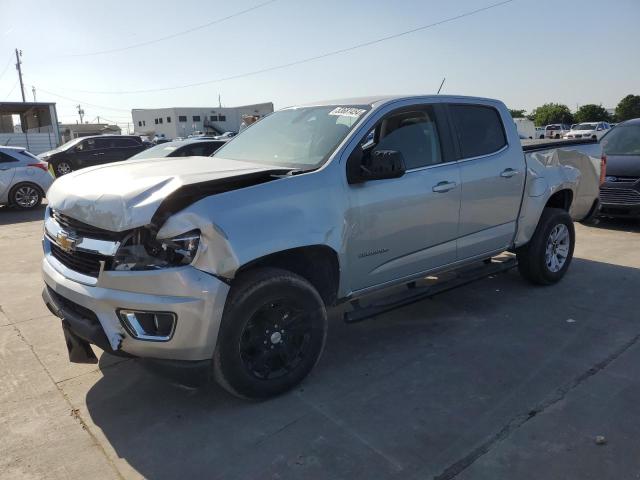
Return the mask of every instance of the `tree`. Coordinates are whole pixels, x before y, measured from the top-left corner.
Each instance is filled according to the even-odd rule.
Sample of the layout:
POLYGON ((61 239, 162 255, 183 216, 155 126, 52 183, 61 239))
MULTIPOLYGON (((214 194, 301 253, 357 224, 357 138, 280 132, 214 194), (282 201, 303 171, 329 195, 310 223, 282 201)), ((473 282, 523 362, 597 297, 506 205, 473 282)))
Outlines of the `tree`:
POLYGON ((624 97, 618 104, 616 108, 615 113, 616 121, 620 122, 626 120, 636 118, 640 118, 640 96, 631 94, 624 97))
POLYGON ((533 110, 531 116, 534 118, 535 126, 543 126, 555 123, 562 123, 569 124, 573 123, 573 116, 566 105, 553 103, 547 103, 533 110))
POLYGON ((511 113, 512 118, 524 118, 526 110, 524 109, 509 109, 510 115, 511 113))
POLYGON ((584 122, 609 121, 610 117, 607 111, 600 105, 590 104, 586 104, 581 106, 577 111, 574 116, 574 120, 579 123, 584 122))

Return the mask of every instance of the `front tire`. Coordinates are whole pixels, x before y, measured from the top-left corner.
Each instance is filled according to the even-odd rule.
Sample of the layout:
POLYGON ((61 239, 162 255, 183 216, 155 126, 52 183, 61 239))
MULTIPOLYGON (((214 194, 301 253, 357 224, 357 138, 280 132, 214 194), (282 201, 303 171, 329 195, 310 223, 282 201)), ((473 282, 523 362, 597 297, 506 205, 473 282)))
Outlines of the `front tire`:
POLYGON ((24 210, 28 210, 33 209, 41 205, 43 197, 43 194, 39 187, 35 185, 26 183, 16 185, 10 192, 9 197, 10 204, 17 208, 24 210))
POLYGON ((540 285, 549 285, 558 282, 565 274, 571 262, 575 244, 575 231, 572 219, 565 210, 554 208, 545 208, 533 236, 528 244, 517 249, 518 268, 522 276, 532 283, 540 285))
POLYGON ((305 378, 318 362, 325 345, 327 330, 327 316, 324 303, 317 291, 307 280, 289 271, 272 268, 265 268, 243 274, 232 288, 224 311, 213 361, 214 377, 221 386, 231 393, 242 398, 259 399, 271 397, 290 390, 305 378))

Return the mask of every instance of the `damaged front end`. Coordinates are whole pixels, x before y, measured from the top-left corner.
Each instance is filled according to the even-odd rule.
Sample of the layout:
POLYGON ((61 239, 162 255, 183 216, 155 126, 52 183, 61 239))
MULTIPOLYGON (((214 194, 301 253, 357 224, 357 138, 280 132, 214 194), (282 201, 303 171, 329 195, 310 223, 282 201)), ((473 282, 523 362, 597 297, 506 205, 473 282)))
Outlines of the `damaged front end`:
POLYGON ((87 184, 88 179, 111 170, 91 171, 56 183, 45 216, 43 275, 45 283, 43 298, 52 313, 60 317, 71 362, 96 362, 90 345, 95 345, 112 354, 175 361, 204 361, 212 357, 229 285, 238 264, 225 232, 207 215, 198 214, 188 207, 205 197, 278 179, 286 170, 268 168, 233 170, 234 162, 228 162, 228 170, 206 175, 176 177, 170 181, 142 179, 143 186, 132 180, 102 194, 95 178, 92 191, 87 184))

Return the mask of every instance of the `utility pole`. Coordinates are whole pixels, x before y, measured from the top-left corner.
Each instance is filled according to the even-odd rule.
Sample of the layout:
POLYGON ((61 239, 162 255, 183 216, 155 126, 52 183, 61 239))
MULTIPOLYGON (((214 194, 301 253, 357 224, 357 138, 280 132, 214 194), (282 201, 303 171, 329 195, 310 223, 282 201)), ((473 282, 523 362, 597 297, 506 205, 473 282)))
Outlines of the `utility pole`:
POLYGON ((37 101, 36 98, 36 90, 35 86, 32 86, 33 99, 35 103, 37 101))
POLYGON ((221 96, 219 93, 218 97, 219 103, 219 108, 222 108, 221 101, 221 96))
POLYGON ((439 94, 445 82, 446 78, 447 77, 444 77, 437 92, 437 94, 439 94))
POLYGON ((97 119, 97 123, 100 124, 100 118, 98 114, 97 119))
POLYGON ((22 76, 21 67, 21 62, 20 58, 22 55, 22 51, 17 49, 15 49, 16 59, 16 68, 18 72, 20 85, 21 89, 22 97, 23 104, 24 103, 26 102, 25 98, 24 87, 22 76))
POLYGON ((84 111, 81 107, 81 105, 77 105, 78 112, 80 119, 80 124, 83 124, 83 117, 85 112, 84 111))

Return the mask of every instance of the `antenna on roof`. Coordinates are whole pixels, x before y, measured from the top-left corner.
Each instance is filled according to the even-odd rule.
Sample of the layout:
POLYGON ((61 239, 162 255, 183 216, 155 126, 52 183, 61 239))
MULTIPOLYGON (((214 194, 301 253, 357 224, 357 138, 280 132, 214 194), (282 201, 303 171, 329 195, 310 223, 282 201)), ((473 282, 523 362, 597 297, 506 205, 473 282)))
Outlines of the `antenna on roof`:
POLYGON ((443 79, 437 92, 437 94, 439 94, 445 82, 446 78, 447 77, 443 77, 443 79))

